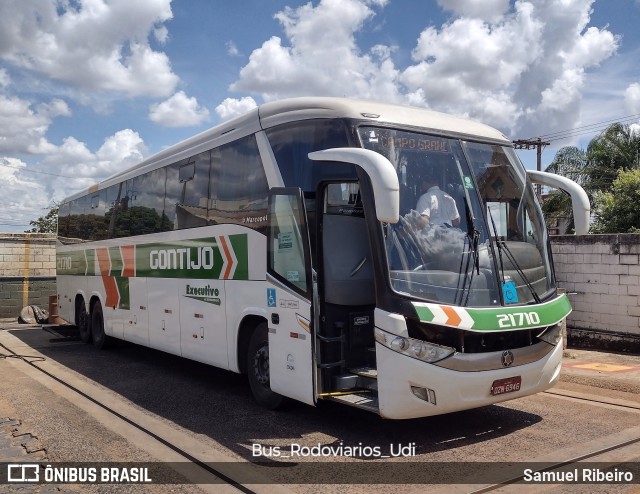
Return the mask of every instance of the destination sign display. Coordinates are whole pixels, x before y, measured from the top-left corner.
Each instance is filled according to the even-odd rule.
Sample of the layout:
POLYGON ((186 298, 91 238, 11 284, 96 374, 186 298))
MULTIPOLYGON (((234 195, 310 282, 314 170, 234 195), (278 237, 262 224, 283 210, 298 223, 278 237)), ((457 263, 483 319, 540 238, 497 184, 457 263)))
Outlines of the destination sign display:
POLYGON ((368 137, 369 142, 385 148, 391 148, 399 150, 408 150, 434 152, 451 153, 449 141, 445 139, 441 139, 431 136, 420 136, 415 134, 405 133, 393 133, 370 131, 368 137))

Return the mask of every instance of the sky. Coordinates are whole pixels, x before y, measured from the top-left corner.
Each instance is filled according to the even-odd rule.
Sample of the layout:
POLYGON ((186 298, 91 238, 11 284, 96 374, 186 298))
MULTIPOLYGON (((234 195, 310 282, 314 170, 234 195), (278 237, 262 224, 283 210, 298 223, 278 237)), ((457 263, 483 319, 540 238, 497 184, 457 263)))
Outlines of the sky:
MULTIPOLYGON (((118 172, 171 145, 268 101, 298 96, 333 96, 361 98, 428 108, 463 116, 492 125, 514 140, 557 135, 543 151, 543 170, 561 146, 583 147, 610 122, 639 123, 640 110, 640 0, 314 0, 309 2, 284 0, 0 0, 0 214, 0 231, 20 232, 64 198, 118 172)), ((527 168, 536 168, 536 151, 517 152, 527 168)))

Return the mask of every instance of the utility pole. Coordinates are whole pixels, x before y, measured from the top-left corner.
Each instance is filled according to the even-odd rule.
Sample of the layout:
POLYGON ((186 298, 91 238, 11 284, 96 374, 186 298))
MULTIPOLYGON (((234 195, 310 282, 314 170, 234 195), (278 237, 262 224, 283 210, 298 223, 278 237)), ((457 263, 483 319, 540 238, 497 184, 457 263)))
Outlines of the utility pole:
MULTIPOLYGON (((513 141, 514 147, 516 149, 524 149, 529 150, 537 148, 537 171, 541 171, 541 159, 542 151, 543 147, 549 145, 551 142, 545 142, 540 138, 531 139, 517 140, 513 141)), ((536 190, 539 198, 541 201, 541 185, 537 183, 536 190)))

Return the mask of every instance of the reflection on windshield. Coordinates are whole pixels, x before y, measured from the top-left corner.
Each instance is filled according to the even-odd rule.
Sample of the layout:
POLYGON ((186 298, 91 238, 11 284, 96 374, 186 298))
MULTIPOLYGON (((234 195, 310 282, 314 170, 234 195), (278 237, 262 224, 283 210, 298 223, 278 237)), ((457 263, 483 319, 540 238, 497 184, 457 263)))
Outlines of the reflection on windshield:
POLYGON ((397 170, 400 186, 400 219, 397 224, 384 226, 387 258, 391 283, 395 291, 430 301, 463 306, 487 306, 528 303, 544 297, 553 288, 546 244, 546 232, 539 207, 526 183, 526 174, 511 149, 489 144, 467 143, 441 137, 383 128, 361 127, 359 131, 363 146, 385 155, 397 170))
POLYGON ((462 143, 473 171, 497 247, 504 295, 506 303, 525 303, 538 302, 554 289, 554 282, 549 260, 546 228, 542 219, 542 213, 531 186, 527 186, 526 171, 521 167, 513 150, 502 146, 473 143, 462 143))

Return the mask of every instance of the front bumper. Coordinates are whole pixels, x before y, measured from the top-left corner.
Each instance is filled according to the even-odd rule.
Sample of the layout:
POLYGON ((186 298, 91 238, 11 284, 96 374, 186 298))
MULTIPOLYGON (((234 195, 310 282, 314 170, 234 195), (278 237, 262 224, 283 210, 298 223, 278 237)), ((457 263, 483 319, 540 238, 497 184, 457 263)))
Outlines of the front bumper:
POLYGON ((424 362, 398 353, 376 342, 376 351, 378 375, 378 397, 381 417, 393 419, 402 419, 422 417, 442 414, 484 406, 537 393, 552 387, 559 378, 562 359, 563 346, 561 341, 541 359, 522 365, 487 371, 457 371, 424 362), (517 391, 493 396, 489 393, 494 380, 510 378, 515 376, 521 376, 521 388, 517 391), (411 386, 431 389, 435 394, 435 404, 416 397, 411 390, 411 386))

